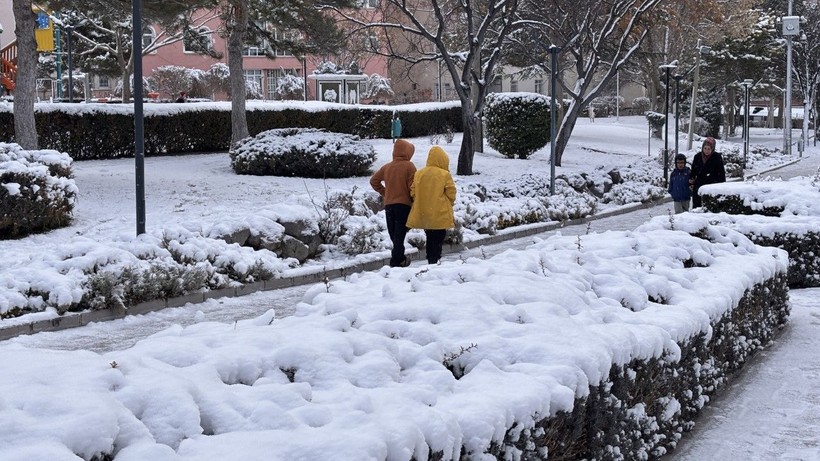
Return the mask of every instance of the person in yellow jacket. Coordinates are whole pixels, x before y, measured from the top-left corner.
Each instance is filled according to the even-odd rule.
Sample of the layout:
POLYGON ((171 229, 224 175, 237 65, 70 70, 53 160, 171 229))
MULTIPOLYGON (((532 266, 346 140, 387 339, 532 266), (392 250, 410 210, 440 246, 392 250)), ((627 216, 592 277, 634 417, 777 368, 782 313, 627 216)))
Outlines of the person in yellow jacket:
POLYGON ((381 167, 370 179, 370 186, 383 197, 387 229, 393 245, 391 253, 390 267, 407 267, 410 263, 410 258, 405 255, 404 241, 408 230, 406 224, 407 218, 411 208, 412 201, 410 191, 416 171, 416 167, 411 160, 415 149, 414 145, 402 138, 394 142, 392 161, 381 167))
POLYGON ((424 229, 426 237, 426 251, 428 264, 437 264, 441 256, 443 243, 446 235, 446 230, 455 227, 453 207, 456 197, 456 188, 452 177, 449 171, 449 159, 443 148, 434 145, 429 151, 426 166, 416 172, 410 192, 413 202, 407 224, 409 228, 424 229))

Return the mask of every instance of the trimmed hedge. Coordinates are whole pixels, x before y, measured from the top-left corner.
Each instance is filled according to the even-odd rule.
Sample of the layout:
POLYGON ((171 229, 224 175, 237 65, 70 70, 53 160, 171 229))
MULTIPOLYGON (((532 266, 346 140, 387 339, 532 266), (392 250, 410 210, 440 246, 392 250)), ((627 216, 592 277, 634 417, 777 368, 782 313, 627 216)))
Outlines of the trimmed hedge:
MULTIPOLYGON (((267 103, 249 104, 247 111, 248 128, 251 135, 278 128, 314 128, 355 135, 365 138, 390 138, 392 113, 397 110, 402 120, 403 137, 419 137, 447 131, 462 131, 461 106, 453 103, 420 104, 397 106, 373 106, 328 104, 319 111, 304 103, 267 103)), ((40 147, 68 153, 76 160, 130 157, 134 155, 134 128, 133 111, 131 105, 97 104, 70 105, 52 104, 37 104, 35 114, 40 147)), ((147 104, 145 114, 145 155, 154 155, 203 152, 223 152, 229 150, 231 135, 231 112, 229 103, 190 103, 173 107, 156 104, 147 104)), ((0 141, 14 139, 13 114, 0 108, 0 141)))
POLYGON ((550 141, 550 102, 548 97, 535 93, 492 93, 486 97, 486 103, 484 114, 487 136, 489 145, 507 158, 513 158, 526 159, 537 150, 545 146, 550 141))
POLYGON ((712 323, 713 331, 709 338, 701 334, 680 345, 680 357, 665 356, 644 361, 633 361, 625 366, 613 366, 607 382, 590 388, 589 396, 575 400, 572 412, 564 412, 539 422, 532 428, 514 427, 507 432, 503 445, 496 446, 492 453, 500 459, 514 449, 521 459, 573 460, 580 459, 655 459, 672 451, 684 432, 691 429, 702 408, 750 357, 772 341, 778 331, 786 324, 790 310, 785 275, 779 274, 745 293, 734 309, 712 323), (670 417, 675 408, 680 412, 670 417), (644 411, 635 411, 636 406, 644 411))
POLYGON ((239 174, 284 176, 318 178, 342 178, 368 175, 375 158, 375 152, 372 146, 361 141, 358 136, 327 132, 317 129, 286 128, 266 131, 256 136, 243 140, 230 151, 231 167, 239 174))
POLYGON ((20 238, 32 234, 66 226, 70 223, 78 189, 72 177, 71 158, 64 154, 49 150, 26 151, 16 144, 0 143, 0 239, 20 238))

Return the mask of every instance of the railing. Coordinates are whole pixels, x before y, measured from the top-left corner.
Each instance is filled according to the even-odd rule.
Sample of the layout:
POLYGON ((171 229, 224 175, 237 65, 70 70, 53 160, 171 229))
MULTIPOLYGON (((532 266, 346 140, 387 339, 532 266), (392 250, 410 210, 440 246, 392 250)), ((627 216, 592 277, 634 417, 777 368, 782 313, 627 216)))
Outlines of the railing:
POLYGON ((0 50, 0 85, 10 92, 14 90, 15 86, 15 79, 17 70, 16 66, 17 56, 17 45, 15 40, 0 50))

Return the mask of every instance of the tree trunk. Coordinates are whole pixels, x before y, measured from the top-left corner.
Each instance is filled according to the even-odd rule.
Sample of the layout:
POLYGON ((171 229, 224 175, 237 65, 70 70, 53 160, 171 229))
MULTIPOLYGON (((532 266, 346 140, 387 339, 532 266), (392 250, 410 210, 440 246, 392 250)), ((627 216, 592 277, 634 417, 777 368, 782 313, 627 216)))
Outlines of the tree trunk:
POLYGON ((463 133, 462 142, 458 158, 457 175, 473 175, 473 162, 475 150, 476 119, 473 112, 472 106, 469 100, 465 101, 462 100, 462 117, 463 133))
POLYGON ((562 162, 562 157, 581 111, 582 106, 577 101, 573 100, 570 104, 564 117, 560 122, 560 127, 556 139, 555 166, 561 166, 562 162))
POLYGON ((234 22, 230 30, 228 40, 228 63, 230 71, 231 99, 231 146, 250 136, 247 123, 246 112, 246 94, 242 52, 244 35, 247 28, 248 16, 248 7, 247 0, 232 0, 231 4, 233 8, 233 18, 234 22))
POLYGON ((34 103, 36 99, 36 66, 38 61, 34 31, 36 26, 36 17, 32 11, 32 5, 31 0, 13 0, 13 10, 16 26, 15 35, 16 35, 18 55, 17 60, 17 71, 15 79, 14 102, 13 107, 15 136, 15 140, 23 149, 34 150, 38 148, 38 142, 34 112, 34 103))

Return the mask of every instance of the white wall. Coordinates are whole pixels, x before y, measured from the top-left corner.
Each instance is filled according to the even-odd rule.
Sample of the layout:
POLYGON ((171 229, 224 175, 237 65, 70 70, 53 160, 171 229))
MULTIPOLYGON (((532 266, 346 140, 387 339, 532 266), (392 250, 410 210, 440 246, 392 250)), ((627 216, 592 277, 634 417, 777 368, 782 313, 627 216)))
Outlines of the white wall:
POLYGON ((5 31, 0 36, 0 48, 4 47, 11 42, 15 40, 15 24, 12 7, 12 0, 0 0, 0 23, 5 31))

